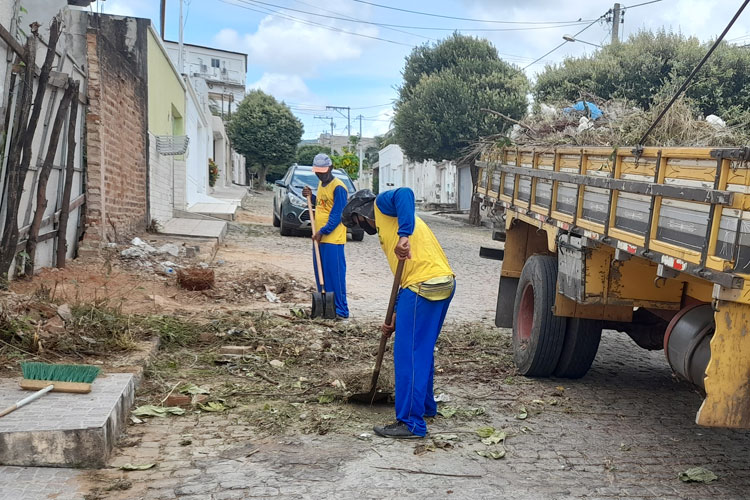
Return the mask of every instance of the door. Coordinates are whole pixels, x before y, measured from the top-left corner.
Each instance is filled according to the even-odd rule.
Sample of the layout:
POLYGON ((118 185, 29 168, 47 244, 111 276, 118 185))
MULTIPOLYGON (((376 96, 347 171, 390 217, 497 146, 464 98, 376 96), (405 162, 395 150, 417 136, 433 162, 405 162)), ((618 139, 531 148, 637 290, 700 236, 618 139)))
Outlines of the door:
POLYGON ((471 175, 470 167, 463 167, 459 169, 458 190, 458 204, 459 210, 469 210, 471 205, 471 199, 473 191, 473 185, 471 175))

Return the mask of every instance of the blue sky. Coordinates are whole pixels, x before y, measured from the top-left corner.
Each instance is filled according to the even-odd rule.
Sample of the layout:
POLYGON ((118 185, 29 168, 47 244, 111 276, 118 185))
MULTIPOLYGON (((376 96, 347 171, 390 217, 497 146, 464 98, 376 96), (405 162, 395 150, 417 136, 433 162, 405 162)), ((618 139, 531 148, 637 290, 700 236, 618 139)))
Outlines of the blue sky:
MULTIPOLYGON (((352 133, 359 132, 359 122, 354 117, 362 115, 363 135, 369 136, 387 131, 392 113, 390 103, 395 99, 405 58, 414 46, 443 38, 455 30, 491 39, 504 59, 523 68, 562 42, 562 35, 576 33, 606 12, 614 2, 595 0, 561 1, 555 0, 334 0, 316 3, 312 0, 183 0, 186 15, 184 42, 248 53, 247 87, 261 89, 288 103, 305 125, 305 138, 313 138, 330 129, 330 121, 315 119, 317 115, 334 116, 336 134, 346 133, 347 120, 334 112, 325 110, 326 105, 352 107, 352 133), (494 22, 480 22, 423 15, 379 7, 374 4, 433 14, 494 22)), ((647 0, 621 1, 627 8, 621 32, 625 36, 643 28, 677 31, 706 40, 717 36, 740 5, 741 0, 663 0, 648 5, 634 6, 647 0)), ((101 0, 92 6, 107 13, 151 18, 158 27, 158 0, 101 0)), ((539 62, 524 69, 531 78, 547 64, 596 50, 592 46, 577 42, 568 42, 539 62)), ((577 37, 594 44, 608 43, 610 37, 610 24, 595 22, 577 37)), ((726 37, 734 43, 750 43, 750 12, 746 12, 726 37)), ((178 35, 179 0, 167 0, 167 39, 176 40, 178 35)))

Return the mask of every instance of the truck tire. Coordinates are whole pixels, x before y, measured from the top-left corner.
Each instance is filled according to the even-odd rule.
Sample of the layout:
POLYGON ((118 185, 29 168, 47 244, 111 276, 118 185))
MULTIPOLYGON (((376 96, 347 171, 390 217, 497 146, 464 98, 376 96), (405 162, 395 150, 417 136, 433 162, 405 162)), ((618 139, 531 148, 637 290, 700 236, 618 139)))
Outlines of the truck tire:
POLYGON ((577 318, 567 318, 565 336, 561 353, 554 375, 563 378, 581 378, 588 372, 595 358, 601 338, 602 328, 602 321, 577 318))
POLYGON ((558 364, 565 336, 566 318, 555 316, 553 310, 556 289, 557 269, 557 257, 536 255, 526 261, 520 276, 514 304, 513 331, 512 335, 515 364, 522 375, 532 377, 546 377, 552 375, 558 364))

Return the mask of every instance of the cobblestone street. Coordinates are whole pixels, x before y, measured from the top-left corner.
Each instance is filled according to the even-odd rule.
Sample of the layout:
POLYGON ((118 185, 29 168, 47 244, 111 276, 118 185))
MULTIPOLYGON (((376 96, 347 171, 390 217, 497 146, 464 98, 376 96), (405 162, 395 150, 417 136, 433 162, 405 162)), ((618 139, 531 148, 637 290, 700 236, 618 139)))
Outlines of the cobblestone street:
MULTIPOLYGON (((750 432, 697 427, 693 418, 703 398, 693 387, 674 378, 661 351, 652 352, 639 349, 626 335, 606 330, 592 370, 581 380, 539 379, 485 374, 469 385, 455 375, 462 365, 443 366, 437 352, 436 394, 447 394, 458 415, 435 417, 427 440, 395 441, 372 436, 372 425, 393 420, 392 406, 372 407, 372 422, 324 435, 284 433, 261 437, 231 410, 223 413, 188 413, 183 417, 150 419, 143 425, 129 425, 107 469, 92 471, 0 467, 0 500, 75 499, 149 499, 214 500, 256 498, 319 498, 594 499, 742 499, 750 489, 750 432), (505 431, 505 457, 495 460, 477 454, 503 445, 483 445, 475 430, 488 426, 505 431), (719 477, 711 484, 682 483, 677 474, 695 466, 707 467, 719 477), (157 463, 151 470, 125 472, 117 469, 124 464, 157 463)), ((443 246, 457 276, 457 291, 446 321, 453 336, 461 324, 475 323, 492 330, 500 262, 478 258, 479 245, 493 245, 488 228, 473 228, 437 215, 422 215, 443 246)), ((312 260, 309 237, 281 237, 270 223, 270 195, 254 195, 215 257, 237 268, 272 266, 303 281, 311 279, 312 260)), ((349 302, 354 321, 382 320, 392 279, 376 238, 366 236, 364 241, 347 243, 349 302)), ((508 339, 511 331, 494 329, 499 339, 508 339)))

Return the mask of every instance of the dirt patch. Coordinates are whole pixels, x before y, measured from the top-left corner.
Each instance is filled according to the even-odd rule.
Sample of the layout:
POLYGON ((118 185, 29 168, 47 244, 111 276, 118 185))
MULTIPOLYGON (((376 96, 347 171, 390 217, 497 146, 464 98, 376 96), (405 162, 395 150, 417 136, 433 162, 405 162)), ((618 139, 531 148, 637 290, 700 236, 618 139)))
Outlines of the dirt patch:
POLYGON ((269 270, 255 269, 244 271, 238 271, 230 269, 219 269, 217 273, 216 282, 214 289, 205 291, 204 295, 215 300, 230 302, 238 302, 252 299, 272 302, 274 296, 283 302, 309 301, 309 295, 313 289, 308 285, 299 282, 290 275, 269 270), (268 291, 273 295, 267 295, 268 291))

